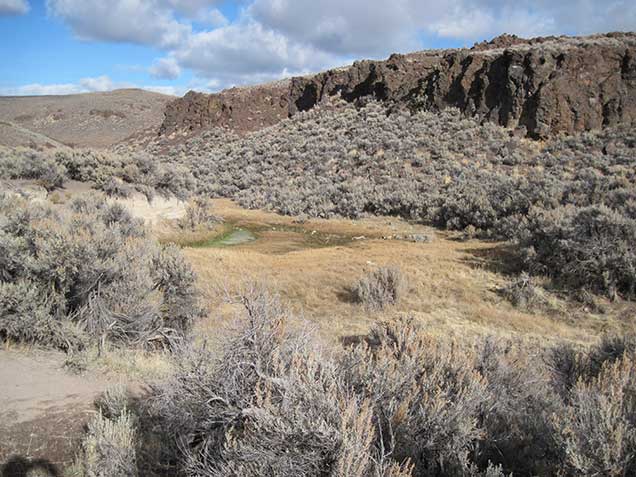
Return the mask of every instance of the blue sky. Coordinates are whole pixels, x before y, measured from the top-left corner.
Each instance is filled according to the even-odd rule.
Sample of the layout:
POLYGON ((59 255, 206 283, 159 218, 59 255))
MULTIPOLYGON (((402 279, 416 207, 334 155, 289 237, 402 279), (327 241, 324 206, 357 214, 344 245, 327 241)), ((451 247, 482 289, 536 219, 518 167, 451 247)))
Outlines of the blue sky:
POLYGON ((0 56, 5 59, 0 66, 0 94, 55 94, 107 90, 123 87, 141 87, 180 95, 189 89, 213 91, 232 86, 274 80, 284 76, 303 74, 345 64, 360 58, 383 58, 394 52, 405 52, 419 49, 467 46, 505 32, 526 36, 550 34, 577 34, 636 29, 636 1, 563 0, 559 2, 544 0, 394 0, 166 0, 0 0, 0 56))

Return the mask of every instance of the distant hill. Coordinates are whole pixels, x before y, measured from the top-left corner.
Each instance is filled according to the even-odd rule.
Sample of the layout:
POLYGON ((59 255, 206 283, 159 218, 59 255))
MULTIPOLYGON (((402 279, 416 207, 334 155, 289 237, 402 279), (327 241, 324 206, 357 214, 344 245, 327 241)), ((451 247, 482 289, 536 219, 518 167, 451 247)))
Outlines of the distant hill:
POLYGON ((109 92, 54 96, 0 97, 0 145, 15 146, 49 147, 62 143, 70 146, 93 147, 104 148, 120 142, 131 136, 156 131, 162 122, 165 105, 175 97, 138 89, 122 89, 109 92))

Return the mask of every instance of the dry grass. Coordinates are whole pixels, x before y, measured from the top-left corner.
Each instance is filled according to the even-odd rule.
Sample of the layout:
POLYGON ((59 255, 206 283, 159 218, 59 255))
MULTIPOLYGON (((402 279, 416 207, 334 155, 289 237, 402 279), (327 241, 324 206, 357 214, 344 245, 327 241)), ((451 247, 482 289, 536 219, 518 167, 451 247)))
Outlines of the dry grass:
POLYGON ((232 306, 223 306, 223 291, 236 289, 245 283, 246 277, 260 281, 279 291, 294 310, 316 325, 322 337, 329 341, 366 333, 371 325, 381 319, 411 314, 435 334, 465 336, 494 333, 506 336, 518 335, 544 343, 564 339, 579 343, 589 343, 602 332, 627 332, 634 327, 621 317, 633 310, 632 304, 618 304, 606 315, 595 315, 585 310, 580 304, 560 302, 559 311, 551 311, 549 315, 518 310, 496 292, 510 280, 500 269, 502 244, 482 241, 460 241, 452 234, 437 232, 435 240, 430 243, 414 243, 398 240, 382 240, 383 236, 411 233, 432 233, 425 227, 412 225, 394 218, 377 218, 358 220, 310 220, 301 224, 291 218, 261 211, 246 211, 226 200, 215 201, 215 213, 233 223, 275 227, 292 226, 312 232, 350 237, 344 244, 330 247, 315 247, 299 242, 298 233, 274 232, 260 235, 260 240, 227 248, 185 248, 184 253, 193 266, 215 312, 198 327, 204 335, 217 335, 219 324, 228 320, 233 314, 232 306), (346 289, 364 273, 386 265, 398 266, 408 280, 409 288, 401 302, 395 307, 384 312, 370 313, 352 301, 346 289), (365 240, 350 240, 364 235, 365 240))

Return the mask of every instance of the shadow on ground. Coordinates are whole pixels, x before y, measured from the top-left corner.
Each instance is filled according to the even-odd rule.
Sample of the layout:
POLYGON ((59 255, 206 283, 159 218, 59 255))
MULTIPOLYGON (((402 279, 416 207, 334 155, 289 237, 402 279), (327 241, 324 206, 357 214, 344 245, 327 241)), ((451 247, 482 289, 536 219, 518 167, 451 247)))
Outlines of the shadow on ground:
POLYGON ((60 477, 61 474, 55 465, 45 459, 37 459, 33 460, 17 455, 9 458, 7 462, 1 467, 1 477, 25 477, 29 476, 48 477, 60 477))

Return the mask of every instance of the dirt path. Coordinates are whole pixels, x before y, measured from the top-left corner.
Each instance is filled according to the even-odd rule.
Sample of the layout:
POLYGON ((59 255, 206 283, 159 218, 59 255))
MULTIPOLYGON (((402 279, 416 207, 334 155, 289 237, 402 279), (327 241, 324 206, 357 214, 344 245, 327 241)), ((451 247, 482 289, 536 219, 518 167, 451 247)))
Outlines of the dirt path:
POLYGON ((77 450, 78 439, 82 434, 82 429, 93 411, 93 401, 110 384, 107 380, 69 374, 63 367, 65 355, 53 352, 15 351, 0 349, 0 464, 7 462, 10 457, 17 457, 47 462, 60 469, 71 462, 77 450))

